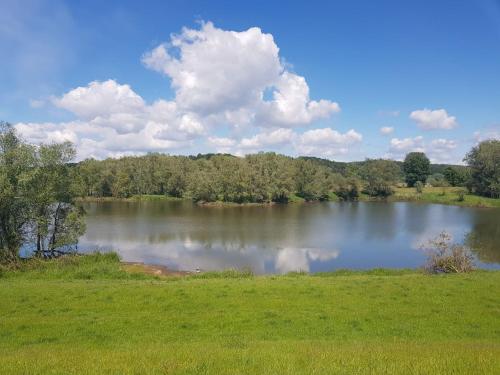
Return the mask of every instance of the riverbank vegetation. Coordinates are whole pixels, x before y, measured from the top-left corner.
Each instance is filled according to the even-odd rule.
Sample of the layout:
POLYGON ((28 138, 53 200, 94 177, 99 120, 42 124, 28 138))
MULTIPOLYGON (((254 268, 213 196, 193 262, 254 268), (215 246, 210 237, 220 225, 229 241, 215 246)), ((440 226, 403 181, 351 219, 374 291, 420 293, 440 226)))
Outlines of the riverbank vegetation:
POLYGON ((418 271, 337 272, 318 275, 294 274, 279 276, 253 276, 247 273, 213 273, 208 276, 164 277, 126 272, 115 255, 91 255, 61 258, 43 261, 31 260, 19 269, 3 270, 0 277, 0 339, 1 373, 10 374, 100 374, 104 373, 195 374, 274 373, 357 374, 363 373, 406 374, 497 374, 500 369, 500 296, 494 292, 500 281, 500 272, 476 271, 465 274, 426 275, 418 271), (41 261, 44 266, 28 264, 41 261))
MULTIPOLYGON (((464 205, 476 204, 474 199, 464 199, 465 195, 498 199, 500 191, 500 152, 500 141, 486 141, 477 148, 486 151, 470 153, 466 159, 470 166, 431 165, 425 154, 416 152, 408 154, 404 162, 380 159, 366 160, 362 162, 343 163, 304 157, 294 158, 273 153, 261 153, 240 157, 218 154, 199 155, 195 157, 153 154, 137 157, 128 157, 98 161, 90 158, 74 166, 73 172, 82 196, 99 198, 104 197, 126 198, 145 195, 162 195, 193 200, 199 202, 264 203, 282 203, 300 200, 311 201, 332 200, 356 200, 365 197, 378 199, 392 197, 399 187, 412 187, 418 195, 418 200, 423 200, 427 197, 451 204, 455 201, 450 197, 436 199, 425 194, 427 188, 441 188, 444 192, 449 187, 461 187, 461 190, 450 190, 460 195, 457 201, 464 205)), ((478 205, 489 206, 490 201, 486 200, 478 205)), ((406 195, 399 195, 400 200, 406 195)))
POLYGON ((0 123, 0 262, 16 261, 22 248, 38 257, 54 257, 73 250, 79 238, 85 231, 82 209, 75 204, 74 177, 68 164, 75 157, 75 151, 72 145, 68 143, 35 146, 24 143, 8 124, 0 123))

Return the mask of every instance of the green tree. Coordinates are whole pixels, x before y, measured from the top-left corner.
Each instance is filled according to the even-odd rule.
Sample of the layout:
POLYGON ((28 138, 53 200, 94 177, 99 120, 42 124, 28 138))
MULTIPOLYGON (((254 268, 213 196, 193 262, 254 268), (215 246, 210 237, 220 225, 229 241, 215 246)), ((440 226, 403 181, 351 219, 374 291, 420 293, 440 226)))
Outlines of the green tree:
POLYGON ((332 178, 333 182, 333 190, 339 199, 345 201, 354 201, 358 199, 359 195, 359 188, 360 184, 359 180, 355 177, 345 177, 339 174, 335 174, 332 178))
POLYGON ((424 153, 420 152, 412 152, 407 154, 403 164, 403 168, 406 182, 408 186, 413 187, 417 181, 425 182, 430 173, 430 161, 424 153))
POLYGON ((464 159, 471 168, 471 177, 468 185, 471 190, 477 194, 489 197, 500 198, 500 140, 486 140, 471 149, 464 159))
POLYGON ((361 168, 360 173, 361 177, 366 183, 363 191, 367 194, 371 196, 386 197, 393 194, 393 186, 395 185, 400 173, 400 168, 398 164, 392 160, 376 159, 371 160, 367 159, 361 168))
POLYGON ((43 145, 36 147, 24 143, 9 124, 1 123, 0 136, 0 258, 4 261, 11 261, 17 258, 22 245, 33 248, 36 255, 48 257, 55 256, 72 249, 85 229, 83 218, 83 210, 74 204, 75 193, 71 179, 72 175, 68 163, 75 155, 74 149, 70 143, 43 145))
POLYGON ((467 175, 466 170, 463 169, 465 168, 457 169, 459 168, 448 166, 450 167, 446 167, 443 171, 443 174, 447 182, 452 186, 463 186, 467 181, 467 175))

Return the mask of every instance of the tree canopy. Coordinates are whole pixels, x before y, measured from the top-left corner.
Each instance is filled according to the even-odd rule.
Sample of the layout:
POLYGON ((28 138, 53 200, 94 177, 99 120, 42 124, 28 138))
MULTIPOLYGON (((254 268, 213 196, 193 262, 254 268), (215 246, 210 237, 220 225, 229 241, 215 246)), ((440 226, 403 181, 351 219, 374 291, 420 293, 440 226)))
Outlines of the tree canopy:
POLYGON ((405 180, 409 187, 413 187, 417 181, 425 183, 427 178, 431 172, 430 166, 430 162, 426 155, 422 152, 411 152, 406 155, 403 165, 403 168, 405 176, 405 180))
POLYGON ((75 195, 73 179, 68 163, 75 156, 75 150, 70 143, 55 144, 35 146, 24 143, 9 124, 0 122, 0 261, 9 261, 18 258, 21 247, 32 249, 37 256, 51 257, 70 250, 77 242, 79 237, 84 231, 83 211, 73 203, 75 195))
POLYGON ((476 146, 468 153, 464 159, 471 169, 471 176, 468 185, 471 190, 477 194, 495 198, 500 198, 500 140, 488 140, 482 142, 476 146))

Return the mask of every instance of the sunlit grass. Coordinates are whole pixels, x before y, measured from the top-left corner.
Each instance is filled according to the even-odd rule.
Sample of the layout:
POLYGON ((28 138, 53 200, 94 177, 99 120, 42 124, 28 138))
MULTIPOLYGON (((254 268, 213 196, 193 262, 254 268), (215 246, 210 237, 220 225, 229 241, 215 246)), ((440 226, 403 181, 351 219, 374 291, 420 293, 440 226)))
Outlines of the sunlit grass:
POLYGON ((126 273, 112 254, 54 260, 42 266, 26 263, 13 271, 4 268, 0 280, 0 374, 144 374, 240 374, 244 373, 283 374, 360 374, 373 373, 396 374, 498 374, 500 369, 500 296, 497 292, 500 281, 500 272, 481 271, 458 275, 428 275, 412 270, 341 271, 319 275, 296 274, 269 276, 255 276, 248 272, 231 271, 176 278, 162 278, 126 273))
POLYGON ((430 203, 435 203, 479 207, 500 207, 500 199, 488 198, 466 193, 464 195, 462 200, 459 199, 459 191, 467 192, 464 188, 458 187, 425 187, 421 194, 417 193, 415 188, 395 188, 395 193, 391 198, 392 200, 415 201, 430 203))

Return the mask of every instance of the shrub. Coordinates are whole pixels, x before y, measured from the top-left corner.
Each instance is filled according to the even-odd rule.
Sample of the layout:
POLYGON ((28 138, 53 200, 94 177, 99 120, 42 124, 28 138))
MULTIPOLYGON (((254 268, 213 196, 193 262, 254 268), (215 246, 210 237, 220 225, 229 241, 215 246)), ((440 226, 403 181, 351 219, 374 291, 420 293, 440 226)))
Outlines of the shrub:
POLYGON ((465 200, 465 191, 463 190, 459 190, 457 194, 458 194, 457 201, 461 202, 465 200))
POLYGON ((420 194, 423 192, 423 188, 424 186, 422 182, 421 181, 417 181, 414 186, 415 186, 417 193, 420 194))
POLYGON ((425 270, 430 273, 464 273, 472 271, 474 268, 473 257, 470 249, 463 245, 451 243, 451 237, 447 232, 442 232, 435 238, 431 240, 425 245, 421 247, 427 254, 427 262, 425 266, 425 270))
POLYGON ((347 201, 354 201, 358 199, 359 195, 359 183, 356 178, 351 177, 349 178, 345 178, 341 176, 337 176, 337 180, 333 188, 334 192, 340 200, 347 201))

